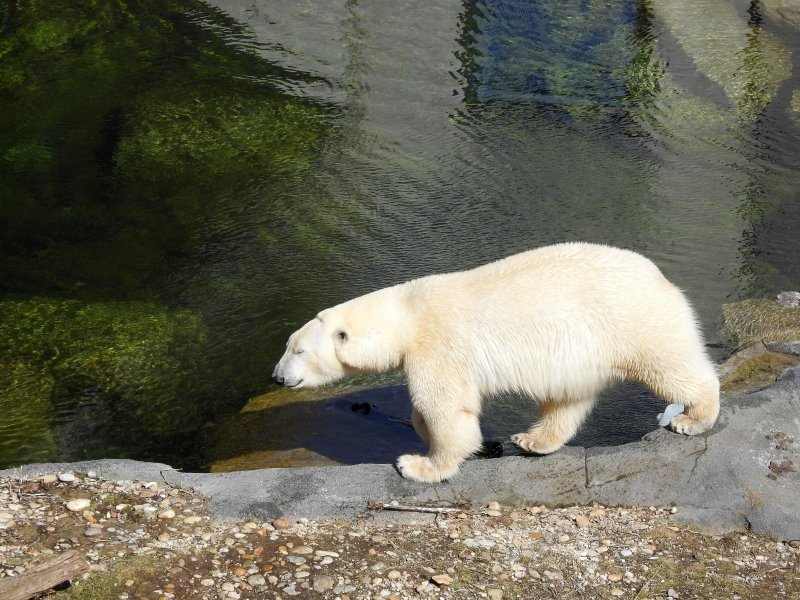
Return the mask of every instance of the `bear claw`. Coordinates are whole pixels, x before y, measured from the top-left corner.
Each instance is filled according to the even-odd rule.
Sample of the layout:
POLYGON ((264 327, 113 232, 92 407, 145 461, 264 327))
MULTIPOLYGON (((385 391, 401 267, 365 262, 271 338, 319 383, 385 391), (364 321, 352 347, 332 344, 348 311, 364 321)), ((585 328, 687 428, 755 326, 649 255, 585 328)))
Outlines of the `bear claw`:
POLYGON ((536 436, 528 432, 511 435, 511 441, 524 451, 542 455, 549 454, 555 451, 563 445, 562 443, 555 446, 546 447, 539 442, 536 436))
POLYGON ((710 428, 710 425, 692 418, 684 414, 680 414, 671 420, 670 424, 670 428, 672 431, 686 435, 697 435, 706 431, 710 428))
POLYGON ((458 468, 447 470, 436 467, 428 457, 419 455, 403 455, 398 458, 396 465, 399 472, 404 478, 416 481, 428 483, 438 483, 454 475, 458 468))

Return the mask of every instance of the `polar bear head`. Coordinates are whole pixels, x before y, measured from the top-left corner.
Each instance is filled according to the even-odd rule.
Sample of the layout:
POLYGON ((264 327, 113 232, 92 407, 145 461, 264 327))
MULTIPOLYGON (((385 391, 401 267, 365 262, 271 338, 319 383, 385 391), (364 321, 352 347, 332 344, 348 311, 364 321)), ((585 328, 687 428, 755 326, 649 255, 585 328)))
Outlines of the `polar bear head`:
POLYGON ((334 382, 348 375, 392 370, 401 367, 404 343, 407 334, 404 315, 395 288, 386 288, 323 311, 290 336, 285 352, 275 368, 271 379, 276 383, 294 388, 319 386, 334 382))

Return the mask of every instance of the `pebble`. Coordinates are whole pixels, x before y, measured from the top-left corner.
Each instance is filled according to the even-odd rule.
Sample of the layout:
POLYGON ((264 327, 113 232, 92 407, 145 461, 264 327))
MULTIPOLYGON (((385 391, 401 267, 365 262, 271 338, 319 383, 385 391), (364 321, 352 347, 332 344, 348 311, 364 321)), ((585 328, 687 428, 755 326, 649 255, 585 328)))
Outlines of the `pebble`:
POLYGON ((431 580, 435 583, 440 586, 447 586, 452 585, 453 579, 450 575, 446 574, 438 574, 431 577, 431 580))
POLYGON ((607 576, 607 577, 609 581, 614 582, 618 582, 622 580, 623 576, 622 574, 616 573, 612 573, 607 576))
POLYGON ((74 499, 66 503, 66 508, 71 511, 76 512, 81 511, 87 508, 91 503, 90 499, 77 498, 79 499, 74 499))
POLYGON ((624 557, 628 557, 632 556, 633 552, 629 549, 624 549, 619 553, 624 557))
POLYGON ((316 550, 318 551, 315 551, 315 555, 321 557, 328 557, 337 558, 341 555, 339 553, 331 551, 320 550, 316 550))
POLYGON ((396 580, 400 579, 402 575, 400 572, 401 571, 393 570, 387 574, 387 578, 391 580, 396 580))
POLYGON ((222 584, 221 588, 223 591, 230 592, 235 591, 235 586, 230 582, 226 582, 222 584))
POLYGON ((315 591, 320 593, 324 593, 330 590, 335 586, 336 582, 332 576, 328 575, 318 575, 314 577, 312 586, 315 591))
POLYGON ((301 565, 306 563, 306 559, 304 557, 291 555, 285 559, 289 562, 295 565, 301 565))
POLYGON ((158 537, 159 542, 166 542, 170 540, 170 534, 166 532, 163 532, 165 533, 161 533, 158 537))
POLYGON ((299 546, 292 549, 293 554, 300 555, 306 555, 311 554, 313 553, 313 549, 311 547, 307 546, 299 546))
POLYGON ((84 536, 91 537, 96 536, 103 532, 100 528, 93 527, 88 529, 84 532, 84 536))
POLYGON ((282 530, 289 529, 292 525, 287 519, 279 518, 272 522, 273 527, 277 530, 282 530))
POLYGON ((623 596, 625 593, 624 591, 618 588, 613 588, 610 593, 612 596, 619 597, 623 596))
POLYGON ((172 509, 166 509, 158 513, 158 518, 163 520, 167 520, 172 519, 174 518, 176 514, 174 510, 172 509))
POLYGON ((589 526, 590 522, 588 518, 582 515, 578 515, 575 519, 575 522, 578 528, 586 528, 589 526))
POLYGON ((188 516, 183 519, 183 522, 188 525, 194 525, 199 523, 203 520, 202 517, 198 516, 188 516))
POLYGON ((496 501, 492 501, 488 503, 487 508, 489 510, 496 511, 500 511, 501 509, 501 505, 496 501))
POLYGON ((41 477, 41 482, 44 484, 50 484, 55 483, 58 479, 58 477, 54 474, 48 474, 41 477))
POLYGON ((264 576, 259 574, 255 574, 247 578, 247 583, 252 586, 262 586, 266 585, 266 580, 264 576))
POLYGON ((214 580, 209 578, 205 578, 207 579, 202 579, 200 582, 201 585, 205 587, 210 587, 214 585, 214 580))
POLYGON ((66 472, 68 473, 62 473, 58 475, 58 480, 62 482, 69 483, 73 482, 77 479, 73 473, 66 472))
POLYGON ((486 592, 490 600, 502 600, 503 596, 503 590, 496 588, 487 588, 486 592))

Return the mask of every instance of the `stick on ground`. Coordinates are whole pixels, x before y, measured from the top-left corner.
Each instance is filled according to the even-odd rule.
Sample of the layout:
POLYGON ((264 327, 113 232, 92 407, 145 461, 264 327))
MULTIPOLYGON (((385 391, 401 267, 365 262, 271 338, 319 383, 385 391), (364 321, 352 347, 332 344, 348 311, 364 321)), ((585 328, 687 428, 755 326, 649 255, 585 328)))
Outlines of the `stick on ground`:
POLYGON ((28 567, 24 573, 16 576, 0 579, 0 597, 4 600, 28 600, 31 596, 49 589, 89 570, 89 565, 81 554, 75 551, 71 550, 42 562, 28 567))

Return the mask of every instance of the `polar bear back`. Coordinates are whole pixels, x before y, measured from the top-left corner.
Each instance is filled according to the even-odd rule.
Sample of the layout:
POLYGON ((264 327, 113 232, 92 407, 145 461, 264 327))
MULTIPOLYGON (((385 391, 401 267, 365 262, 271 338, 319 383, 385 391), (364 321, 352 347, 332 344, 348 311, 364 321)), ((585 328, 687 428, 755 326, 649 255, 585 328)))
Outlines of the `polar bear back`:
POLYGON ((549 246, 505 258, 467 271, 427 277, 405 284, 418 341, 417 352, 436 352, 438 361, 445 361, 471 374, 481 394, 514 391, 542 398, 583 398, 622 378, 636 378, 636 369, 647 369, 661 361, 699 361, 708 369, 714 369, 706 357, 703 342, 692 308, 679 289, 669 282, 651 261, 634 252, 606 246, 582 243, 569 243, 549 246))

